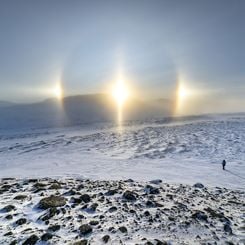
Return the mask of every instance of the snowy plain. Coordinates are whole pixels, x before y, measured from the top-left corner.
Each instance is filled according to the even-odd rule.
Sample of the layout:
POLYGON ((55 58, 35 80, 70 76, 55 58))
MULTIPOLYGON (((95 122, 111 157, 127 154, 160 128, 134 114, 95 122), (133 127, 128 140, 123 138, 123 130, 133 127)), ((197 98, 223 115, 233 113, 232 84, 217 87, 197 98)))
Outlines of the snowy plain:
POLYGON ((36 129, 11 132, 0 129, 0 177, 15 177, 19 178, 32 177, 45 177, 78 176, 84 178, 103 180, 133 179, 139 181, 148 181, 154 179, 161 179, 166 183, 180 183, 192 185, 199 182, 212 187, 217 186, 235 189, 245 189, 245 114, 229 114, 227 115, 214 115, 175 121, 156 120, 128 123, 119 130, 116 126, 101 124, 68 128, 36 129), (227 160, 227 170, 223 171, 221 165, 223 159, 227 160))

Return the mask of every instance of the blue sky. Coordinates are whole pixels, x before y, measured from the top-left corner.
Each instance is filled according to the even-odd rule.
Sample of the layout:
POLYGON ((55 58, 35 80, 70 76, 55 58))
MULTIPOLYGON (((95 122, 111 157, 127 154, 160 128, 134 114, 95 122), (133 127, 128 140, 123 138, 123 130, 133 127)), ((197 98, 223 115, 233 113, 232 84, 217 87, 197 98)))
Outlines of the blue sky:
POLYGON ((1 0, 0 5, 0 29, 1 33, 0 52, 0 100, 25 101, 33 101, 44 99, 50 95, 44 93, 45 88, 53 87, 58 78, 62 81, 66 94, 102 92, 108 82, 113 80, 119 66, 123 67, 126 79, 146 97, 170 97, 180 76, 193 91, 204 91, 205 96, 213 100, 225 97, 237 106, 244 102, 245 88, 245 0, 200 0, 170 1, 158 0, 146 1, 142 0, 118 1, 65 1, 59 0, 25 1, 13 1, 1 0))

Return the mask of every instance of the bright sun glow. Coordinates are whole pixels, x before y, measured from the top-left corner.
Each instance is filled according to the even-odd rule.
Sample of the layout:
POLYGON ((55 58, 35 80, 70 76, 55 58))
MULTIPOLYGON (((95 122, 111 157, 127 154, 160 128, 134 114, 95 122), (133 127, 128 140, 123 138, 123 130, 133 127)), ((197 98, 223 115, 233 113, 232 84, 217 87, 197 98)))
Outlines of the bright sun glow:
POLYGON ((114 98, 116 101, 118 105, 118 106, 122 106, 125 102, 127 99, 129 95, 129 92, 125 85, 124 81, 121 79, 119 79, 116 84, 115 88, 114 88, 112 93, 114 98))
POLYGON ((187 97, 188 93, 187 89, 182 85, 184 84, 181 84, 178 89, 178 97, 181 99, 183 99, 187 97))
POLYGON ((55 97, 60 100, 61 98, 62 100, 63 95, 63 91, 61 85, 59 84, 57 84, 54 89, 53 92, 55 97))

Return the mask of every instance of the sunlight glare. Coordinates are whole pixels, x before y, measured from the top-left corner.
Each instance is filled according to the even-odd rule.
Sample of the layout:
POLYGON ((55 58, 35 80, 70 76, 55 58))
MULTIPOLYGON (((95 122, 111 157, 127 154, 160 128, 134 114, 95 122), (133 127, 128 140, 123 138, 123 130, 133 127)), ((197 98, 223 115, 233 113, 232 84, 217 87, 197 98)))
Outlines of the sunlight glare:
POLYGON ((54 89, 53 91, 54 95, 57 99, 61 100, 63 96, 63 92, 62 88, 60 84, 57 84, 54 89))
POLYGON ((116 101, 118 105, 119 106, 121 107, 125 102, 127 99, 129 95, 129 92, 125 85, 124 81, 122 79, 118 79, 117 83, 112 93, 114 98, 116 101))

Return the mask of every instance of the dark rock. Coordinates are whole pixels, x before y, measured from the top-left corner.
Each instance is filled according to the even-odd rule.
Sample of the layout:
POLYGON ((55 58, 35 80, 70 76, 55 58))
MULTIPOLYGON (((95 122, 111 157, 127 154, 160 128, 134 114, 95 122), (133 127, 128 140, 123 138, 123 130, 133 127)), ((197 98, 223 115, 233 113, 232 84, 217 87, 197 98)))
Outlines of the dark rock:
POLYGON ((114 206, 108 209, 110 210, 107 210, 111 213, 117 211, 117 207, 114 206))
POLYGON ((59 196, 53 196, 52 194, 52 196, 41 199, 39 203, 39 208, 44 209, 46 209, 56 207, 60 207, 65 205, 66 203, 66 198, 59 196))
POLYGON ((87 245, 88 243, 89 242, 85 239, 83 240, 81 240, 73 243, 72 245, 87 245))
POLYGON ((159 194, 160 193, 159 189, 150 185, 146 185, 145 190, 146 193, 149 194, 159 194))
POLYGON ((23 218, 18 219, 15 223, 18 225, 22 225, 26 223, 27 221, 27 219, 23 218))
POLYGON ((83 194, 83 196, 82 194, 80 198, 83 202, 87 203, 91 201, 91 197, 87 194, 83 194))
POLYGON ((47 241, 51 239, 52 239, 53 235, 50 233, 46 233, 42 235, 41 238, 42 241, 47 241))
POLYGON ((128 201, 136 201, 136 194, 134 192, 130 191, 129 192, 128 190, 123 193, 123 198, 128 201))
POLYGON ((13 240, 12 243, 11 241, 9 245, 16 245, 17 244, 17 240, 13 240))
POLYGON ((31 235, 28 239, 26 239, 24 243, 21 245, 35 245, 36 243, 39 239, 39 237, 35 235, 31 235))
POLYGON ((192 213, 192 218, 197 219, 203 221, 207 221, 207 216, 204 212, 200 211, 196 211, 193 215, 192 213))
POLYGON ((224 231, 229 234, 231 235, 232 233, 232 229, 229 223, 226 223, 224 226, 224 231))
POLYGON ((10 231, 6 233, 2 236, 10 236, 14 234, 10 231))
POLYGON ((49 188, 49 189, 53 189, 58 190, 56 189, 61 189, 61 185, 58 183, 54 183, 50 185, 49 188))
POLYGON ((169 244, 165 241, 161 241, 157 239, 155 239, 156 243, 156 245, 167 245, 169 244))
POLYGON ((148 241, 143 245, 154 245, 152 242, 148 241))
POLYGON ((90 225, 95 226, 99 224, 99 221, 95 220, 91 220, 89 223, 90 225))
POLYGON ((82 235, 86 235, 92 232, 93 231, 92 227, 88 224, 84 224, 80 226, 79 229, 79 230, 82 235))
POLYGON ((202 188, 200 189, 204 188, 204 185, 202 183, 197 183, 192 186, 196 188, 202 188))
POLYGON ((89 212, 95 212, 98 206, 98 204, 96 203, 94 203, 91 205, 90 206, 87 210, 89 212))
POLYGON ((150 183, 152 184, 156 184, 157 185, 163 182, 162 181, 161 179, 154 179, 156 180, 151 180, 150 183))
POLYGON ((13 217, 11 214, 9 214, 5 216, 5 219, 9 220, 14 218, 13 217))
POLYGON ((1 211, 4 212, 9 212, 13 210, 16 210, 16 207, 13 205, 8 205, 4 207, 4 209, 3 207, 1 211))
POLYGON ((123 182, 127 183, 133 183, 135 181, 132 179, 128 179, 123 182))
POLYGON ((217 212, 209 207, 203 210, 207 211, 210 215, 211 217, 216 218, 224 218, 224 215, 220 213, 217 212))
POLYGON ((16 200, 23 200, 27 198, 27 195, 18 195, 13 198, 16 200))
POLYGON ((119 230, 123 233, 127 233, 127 228, 125 226, 121 226, 120 228, 119 226, 119 230))
POLYGON ((114 195, 119 192, 118 191, 117 189, 112 189, 108 191, 105 193, 105 195, 110 196, 114 195))
POLYGON ((53 231, 54 232, 58 231, 59 229, 60 231, 60 225, 51 225, 53 226, 49 226, 48 229, 49 230, 53 231))
POLYGON ((55 216, 56 214, 57 216, 60 212, 61 211, 57 210, 57 208, 49 208, 47 212, 38 218, 39 220, 46 221, 55 216))
POLYGON ((108 242, 110 238, 110 236, 108 235, 106 235, 102 237, 102 239, 104 243, 108 243, 108 242))

